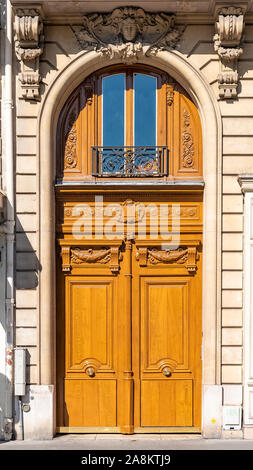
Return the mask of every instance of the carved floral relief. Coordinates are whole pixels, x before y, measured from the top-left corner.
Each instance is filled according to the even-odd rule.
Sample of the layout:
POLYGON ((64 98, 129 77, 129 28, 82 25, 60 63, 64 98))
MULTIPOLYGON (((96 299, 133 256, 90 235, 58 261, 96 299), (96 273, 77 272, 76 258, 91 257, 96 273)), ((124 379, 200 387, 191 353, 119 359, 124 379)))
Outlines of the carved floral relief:
POLYGON ((65 127, 65 144, 64 165, 64 169, 72 169, 76 167, 77 165, 77 154, 76 150, 77 138, 77 132, 76 123, 77 115, 75 110, 72 110, 72 111, 68 117, 65 127))
POLYGON ((182 166, 185 168, 192 168, 194 165, 194 144, 190 120, 191 117, 189 112, 185 109, 183 111, 183 122, 182 143, 182 166))

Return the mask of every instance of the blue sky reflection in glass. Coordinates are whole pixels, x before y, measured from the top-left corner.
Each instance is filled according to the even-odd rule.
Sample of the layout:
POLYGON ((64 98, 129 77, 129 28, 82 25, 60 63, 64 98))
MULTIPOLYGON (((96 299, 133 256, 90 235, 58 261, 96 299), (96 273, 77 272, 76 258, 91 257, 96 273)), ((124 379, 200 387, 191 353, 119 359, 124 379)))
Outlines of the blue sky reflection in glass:
POLYGON ((156 146, 156 99, 157 79, 152 76, 141 74, 134 74, 134 123, 134 146, 156 146))
POLYGON ((125 74, 122 73, 105 77, 103 79, 103 146, 124 146, 124 110, 125 74))

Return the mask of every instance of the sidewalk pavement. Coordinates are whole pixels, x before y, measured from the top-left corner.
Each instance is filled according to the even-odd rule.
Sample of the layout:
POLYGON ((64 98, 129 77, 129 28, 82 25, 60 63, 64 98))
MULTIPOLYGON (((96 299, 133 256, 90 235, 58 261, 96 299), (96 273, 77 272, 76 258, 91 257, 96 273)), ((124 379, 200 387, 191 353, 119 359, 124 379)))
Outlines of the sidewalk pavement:
POLYGON ((76 435, 69 434, 65 435, 58 435, 52 440, 45 441, 27 440, 23 441, 17 440, 13 440, 8 442, 0 441, 0 450, 253 450, 253 440, 233 439, 205 439, 198 435, 159 435, 155 434, 143 435, 131 435, 127 436, 111 434, 99 435, 100 434, 86 435, 76 435))

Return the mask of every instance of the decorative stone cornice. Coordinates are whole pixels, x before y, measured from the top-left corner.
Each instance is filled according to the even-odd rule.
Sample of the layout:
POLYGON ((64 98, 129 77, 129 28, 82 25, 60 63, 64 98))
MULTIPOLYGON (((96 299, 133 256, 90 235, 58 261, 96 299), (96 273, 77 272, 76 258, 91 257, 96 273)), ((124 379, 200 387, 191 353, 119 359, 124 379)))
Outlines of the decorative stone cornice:
POLYGON ((217 20, 215 24, 216 33, 214 36, 214 48, 220 59, 220 72, 218 76, 219 90, 219 96, 223 99, 227 99, 236 98, 237 96, 238 77, 237 64, 238 59, 243 52, 242 46, 244 23, 244 10, 240 7, 230 6, 228 7, 224 7, 219 10, 217 20))
POLYGON ((242 175, 238 175, 237 179, 239 184, 240 184, 242 193, 251 192, 253 192, 253 174, 240 174, 242 175))
POLYGON ((22 95, 23 99, 35 100, 40 100, 40 95, 39 91, 41 78, 39 72, 39 64, 40 56, 43 52, 43 47, 44 39, 43 32, 42 11, 40 7, 36 5, 34 8, 16 8, 15 13, 14 29, 15 35, 15 47, 16 55, 21 64, 21 72, 19 75, 19 79, 21 83, 22 95))
POLYGON ((71 26, 81 50, 95 50, 111 59, 115 58, 119 59, 124 63, 135 63, 142 56, 156 55, 158 50, 175 48, 184 29, 184 26, 175 26, 175 15, 161 12, 159 13, 153 13, 145 12, 142 8, 132 7, 115 8, 111 13, 93 13, 83 17, 83 26, 71 26))

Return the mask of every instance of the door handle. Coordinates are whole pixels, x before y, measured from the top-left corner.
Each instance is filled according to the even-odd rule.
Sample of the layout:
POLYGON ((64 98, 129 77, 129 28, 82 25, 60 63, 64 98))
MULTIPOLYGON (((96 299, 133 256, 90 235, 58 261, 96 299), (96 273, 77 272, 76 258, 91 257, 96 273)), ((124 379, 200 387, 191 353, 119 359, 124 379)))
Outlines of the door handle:
POLYGON ((162 373, 163 371, 163 374, 167 377, 171 376, 171 372, 168 367, 164 367, 162 373))
POLYGON ((86 373, 87 373, 89 377, 94 377, 95 375, 95 371, 92 367, 88 367, 90 368, 87 368, 86 373))

